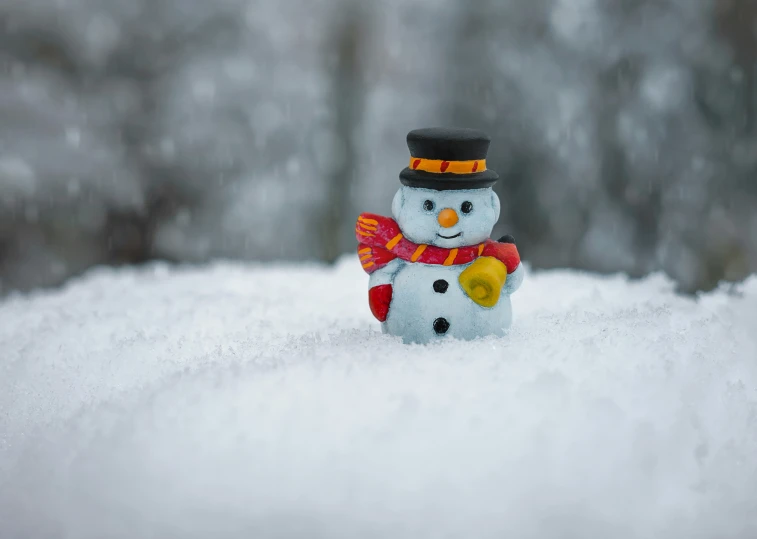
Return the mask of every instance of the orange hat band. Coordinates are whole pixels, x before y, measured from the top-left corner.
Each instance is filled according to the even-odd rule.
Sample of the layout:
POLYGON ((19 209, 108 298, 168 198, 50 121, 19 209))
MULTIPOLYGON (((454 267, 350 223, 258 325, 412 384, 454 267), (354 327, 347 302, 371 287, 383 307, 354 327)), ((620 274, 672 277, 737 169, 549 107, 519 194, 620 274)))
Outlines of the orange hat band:
POLYGON ((411 157, 409 168, 413 170, 417 170, 432 173, 438 173, 468 174, 486 171, 486 160, 456 161, 433 160, 411 157))

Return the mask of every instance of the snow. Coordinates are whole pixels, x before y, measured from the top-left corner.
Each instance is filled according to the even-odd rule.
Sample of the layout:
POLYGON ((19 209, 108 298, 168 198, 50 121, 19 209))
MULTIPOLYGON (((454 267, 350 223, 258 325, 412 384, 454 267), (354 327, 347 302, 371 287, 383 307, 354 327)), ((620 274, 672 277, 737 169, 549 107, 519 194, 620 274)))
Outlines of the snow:
POLYGON ((0 304, 0 527, 2 538, 267 537, 589 537, 748 538, 757 535, 757 334, 757 278, 692 299, 675 294, 672 282, 658 275, 638 281, 565 271, 533 272, 513 300, 515 322, 508 337, 411 347, 381 333, 366 304, 366 277, 352 255, 333 267, 220 263, 203 267, 150 266, 140 269, 96 270, 58 290, 11 296, 0 304))

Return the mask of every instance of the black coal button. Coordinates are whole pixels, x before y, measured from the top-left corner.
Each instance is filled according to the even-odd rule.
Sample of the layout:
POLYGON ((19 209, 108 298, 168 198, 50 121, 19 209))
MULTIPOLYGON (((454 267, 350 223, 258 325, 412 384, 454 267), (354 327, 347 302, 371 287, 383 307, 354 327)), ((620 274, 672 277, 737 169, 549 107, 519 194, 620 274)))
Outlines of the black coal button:
POLYGON ((436 280, 433 284, 433 288, 435 292, 445 294, 449 286, 448 282, 446 280, 440 279, 441 280, 436 280))
POLYGON ((450 326, 449 322, 444 318, 438 318, 434 321, 433 326, 434 330, 436 333, 441 335, 446 333, 450 326))

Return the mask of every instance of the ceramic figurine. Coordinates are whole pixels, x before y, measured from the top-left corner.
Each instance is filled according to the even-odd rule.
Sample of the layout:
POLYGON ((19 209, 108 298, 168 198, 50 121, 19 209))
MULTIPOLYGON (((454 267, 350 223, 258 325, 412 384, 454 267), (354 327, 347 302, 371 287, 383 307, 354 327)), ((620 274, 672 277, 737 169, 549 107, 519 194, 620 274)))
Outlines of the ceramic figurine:
POLYGON ((358 254, 363 268, 369 275, 369 305, 373 314, 382 324, 382 332, 401 337, 407 343, 427 343, 446 337, 468 340, 489 335, 503 335, 512 322, 510 295, 520 287, 524 273, 514 241, 509 235, 494 242, 489 237, 500 213, 500 200, 492 188, 499 175, 486 167, 486 157, 491 141, 484 133, 467 129, 432 128, 412 131, 406 136, 411 156, 409 166, 400 173, 401 186, 392 203, 392 218, 366 213, 360 215, 357 224, 358 254))

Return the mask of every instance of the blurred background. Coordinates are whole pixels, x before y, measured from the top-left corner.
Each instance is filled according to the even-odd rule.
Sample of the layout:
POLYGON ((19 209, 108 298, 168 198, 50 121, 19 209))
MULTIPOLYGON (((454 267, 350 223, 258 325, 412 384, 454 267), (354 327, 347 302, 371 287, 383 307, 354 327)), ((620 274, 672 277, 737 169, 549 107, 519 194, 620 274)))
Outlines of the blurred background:
POLYGON ((94 265, 136 264, 155 259, 196 262, 215 259, 332 261, 354 248, 353 223, 360 210, 388 214, 400 171, 408 162, 405 133, 422 126, 476 127, 492 135, 489 166, 499 171, 503 213, 495 235, 514 234, 523 257, 537 268, 568 267, 641 276, 662 269, 688 292, 710 289, 722 280, 738 281, 757 269, 757 0, 0 0, 0 293, 56 285, 94 265))

